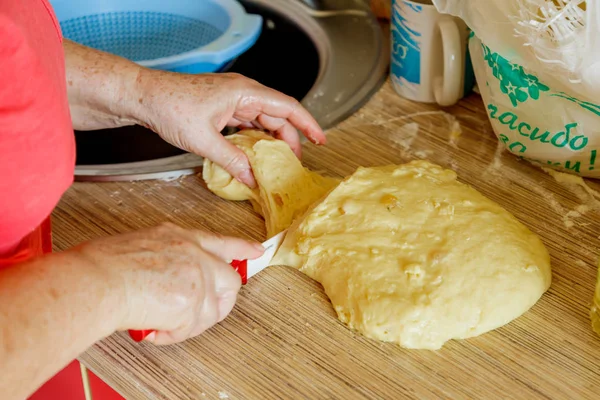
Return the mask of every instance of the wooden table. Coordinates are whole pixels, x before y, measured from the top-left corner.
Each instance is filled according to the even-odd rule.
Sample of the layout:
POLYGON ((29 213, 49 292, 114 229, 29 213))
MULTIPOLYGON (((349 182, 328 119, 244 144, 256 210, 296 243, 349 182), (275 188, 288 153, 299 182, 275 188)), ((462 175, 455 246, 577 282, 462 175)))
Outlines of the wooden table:
MULTIPOLYGON (((338 177, 351 174, 357 167, 406 162, 421 157, 457 171, 459 177, 505 207, 542 238, 552 255, 553 285, 532 310, 505 327, 473 339, 449 342, 441 351, 414 351, 366 339, 343 327, 319 285, 293 269, 274 266, 255 277, 241 291, 237 305, 228 319, 199 337, 167 348, 133 343, 125 333, 116 334, 93 346, 80 360, 128 399, 398 399, 403 398, 426 399, 591 399, 600 397, 600 339, 590 329, 589 311, 594 289, 600 230, 599 202, 585 191, 563 186, 543 171, 501 150, 487 119, 480 97, 473 95, 441 113, 436 107, 412 103, 398 98, 388 83, 356 114, 328 132, 329 144, 325 147, 305 145, 304 164, 338 177), (592 209, 584 214, 575 211, 583 203, 592 209)), ((166 221, 258 240, 265 239, 264 224, 247 203, 230 202, 217 198, 206 189, 201 178, 191 176, 170 182, 153 181, 122 183, 77 183, 67 192, 54 215, 56 248, 60 250, 95 237, 128 231, 166 221)), ((590 188, 600 190, 597 184, 589 181, 590 188)))

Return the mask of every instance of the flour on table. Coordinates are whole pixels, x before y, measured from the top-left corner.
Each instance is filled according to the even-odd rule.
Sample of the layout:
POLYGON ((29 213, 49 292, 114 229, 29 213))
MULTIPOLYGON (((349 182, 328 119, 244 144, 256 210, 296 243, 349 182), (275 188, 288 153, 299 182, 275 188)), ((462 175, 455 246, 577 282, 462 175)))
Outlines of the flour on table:
POLYGON ((418 151, 415 151, 414 154, 417 158, 424 159, 430 157, 433 152, 430 150, 422 150, 418 151))
POLYGON ((541 168, 547 173, 554 178, 557 182, 573 192, 584 204, 582 205, 587 208, 584 212, 591 209, 600 210, 600 194, 598 191, 594 190, 588 186, 582 177, 558 171, 548 168, 541 168))
MULTIPOLYGON (((504 143, 498 141, 496 150, 492 162, 488 166, 484 173, 484 177, 499 183, 520 182, 530 190, 536 193, 547 202, 552 209, 562 220, 564 226, 568 229, 573 228, 576 224, 575 219, 582 217, 591 208, 586 205, 579 205, 573 210, 566 210, 559 202, 553 192, 546 189, 529 177, 504 165, 501 160, 505 147, 504 143)), ((571 181, 571 175, 566 174, 545 168, 541 168, 551 175, 556 177, 558 181, 562 180, 563 184, 567 184, 572 190, 575 186, 576 191, 586 197, 585 192, 581 189, 580 184, 576 177, 575 181, 571 181), (560 178, 565 174, 568 178, 560 178)), ((584 186, 586 184, 581 180, 584 186)))
POLYGON ((592 210, 600 210, 600 193, 588 186, 582 177, 566 173, 543 167, 542 169, 556 180, 556 182, 562 185, 576 195, 583 204, 578 205, 575 209, 563 214, 563 221, 568 228, 573 226, 574 224, 570 219, 581 217, 588 212, 592 210))
POLYGON ((462 134, 462 130, 461 126, 456 117, 448 113, 443 113, 444 116, 448 123, 449 133, 449 143, 453 148, 458 148, 458 142, 462 134))
POLYGON ((420 127, 418 123, 414 122, 403 125, 397 132, 390 136, 391 141, 400 146, 403 150, 407 151, 411 149, 412 144, 418 134, 420 127))

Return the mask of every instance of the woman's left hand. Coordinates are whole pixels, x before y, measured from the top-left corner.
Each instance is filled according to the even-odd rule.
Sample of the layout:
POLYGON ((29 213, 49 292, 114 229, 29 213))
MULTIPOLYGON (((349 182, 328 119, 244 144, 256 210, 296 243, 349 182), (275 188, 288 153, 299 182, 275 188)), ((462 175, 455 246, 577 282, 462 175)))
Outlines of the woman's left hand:
POLYGON ((252 187, 255 183, 247 157, 243 152, 226 140, 220 133, 226 126, 263 129, 288 143, 299 157, 301 152, 300 141, 296 130, 300 131, 313 143, 324 144, 326 139, 322 129, 306 109, 296 100, 238 74, 211 74, 189 75, 148 69, 118 56, 86 47, 65 39, 63 43, 65 53, 67 84, 73 127, 78 130, 96 130, 138 124, 150 128, 168 142, 182 149, 207 158, 219 165, 240 181, 252 187))
POLYGON ((252 187, 256 185, 247 157, 242 151, 225 139, 220 132, 227 126, 245 128, 258 128, 271 132, 273 136, 288 143, 297 156, 301 156, 301 147, 297 129, 315 144, 324 144, 326 139, 322 129, 305 108, 295 99, 260 84, 241 75, 225 73, 219 74, 188 75, 142 69, 137 76, 135 93, 138 98, 131 99, 136 105, 134 114, 136 122, 149 128, 158 133, 164 140, 182 149, 208 158, 225 169, 238 180, 252 187))

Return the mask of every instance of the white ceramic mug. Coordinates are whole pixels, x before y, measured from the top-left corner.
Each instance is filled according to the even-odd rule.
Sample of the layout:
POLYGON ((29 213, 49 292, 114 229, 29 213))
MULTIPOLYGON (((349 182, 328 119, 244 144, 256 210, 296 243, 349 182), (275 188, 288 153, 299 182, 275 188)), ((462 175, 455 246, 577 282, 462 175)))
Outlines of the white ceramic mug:
POLYGON ((454 104, 466 94, 474 85, 467 44, 469 31, 465 23, 457 17, 439 13, 430 0, 393 0, 391 24, 392 48, 390 74, 394 89, 401 96, 414 101, 429 103, 437 103, 442 106, 449 106, 454 104))

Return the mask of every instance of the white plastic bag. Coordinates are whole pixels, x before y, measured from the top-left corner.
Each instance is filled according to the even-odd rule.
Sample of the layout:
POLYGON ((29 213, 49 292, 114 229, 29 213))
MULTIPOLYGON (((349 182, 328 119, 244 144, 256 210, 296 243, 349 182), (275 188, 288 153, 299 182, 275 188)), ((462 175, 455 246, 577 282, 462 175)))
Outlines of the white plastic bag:
POLYGON ((469 46, 477 82, 495 133, 511 152, 526 159, 560 170, 590 177, 600 177, 600 69, 600 0, 463 0, 432 0, 439 11, 461 17, 473 31, 469 46))

